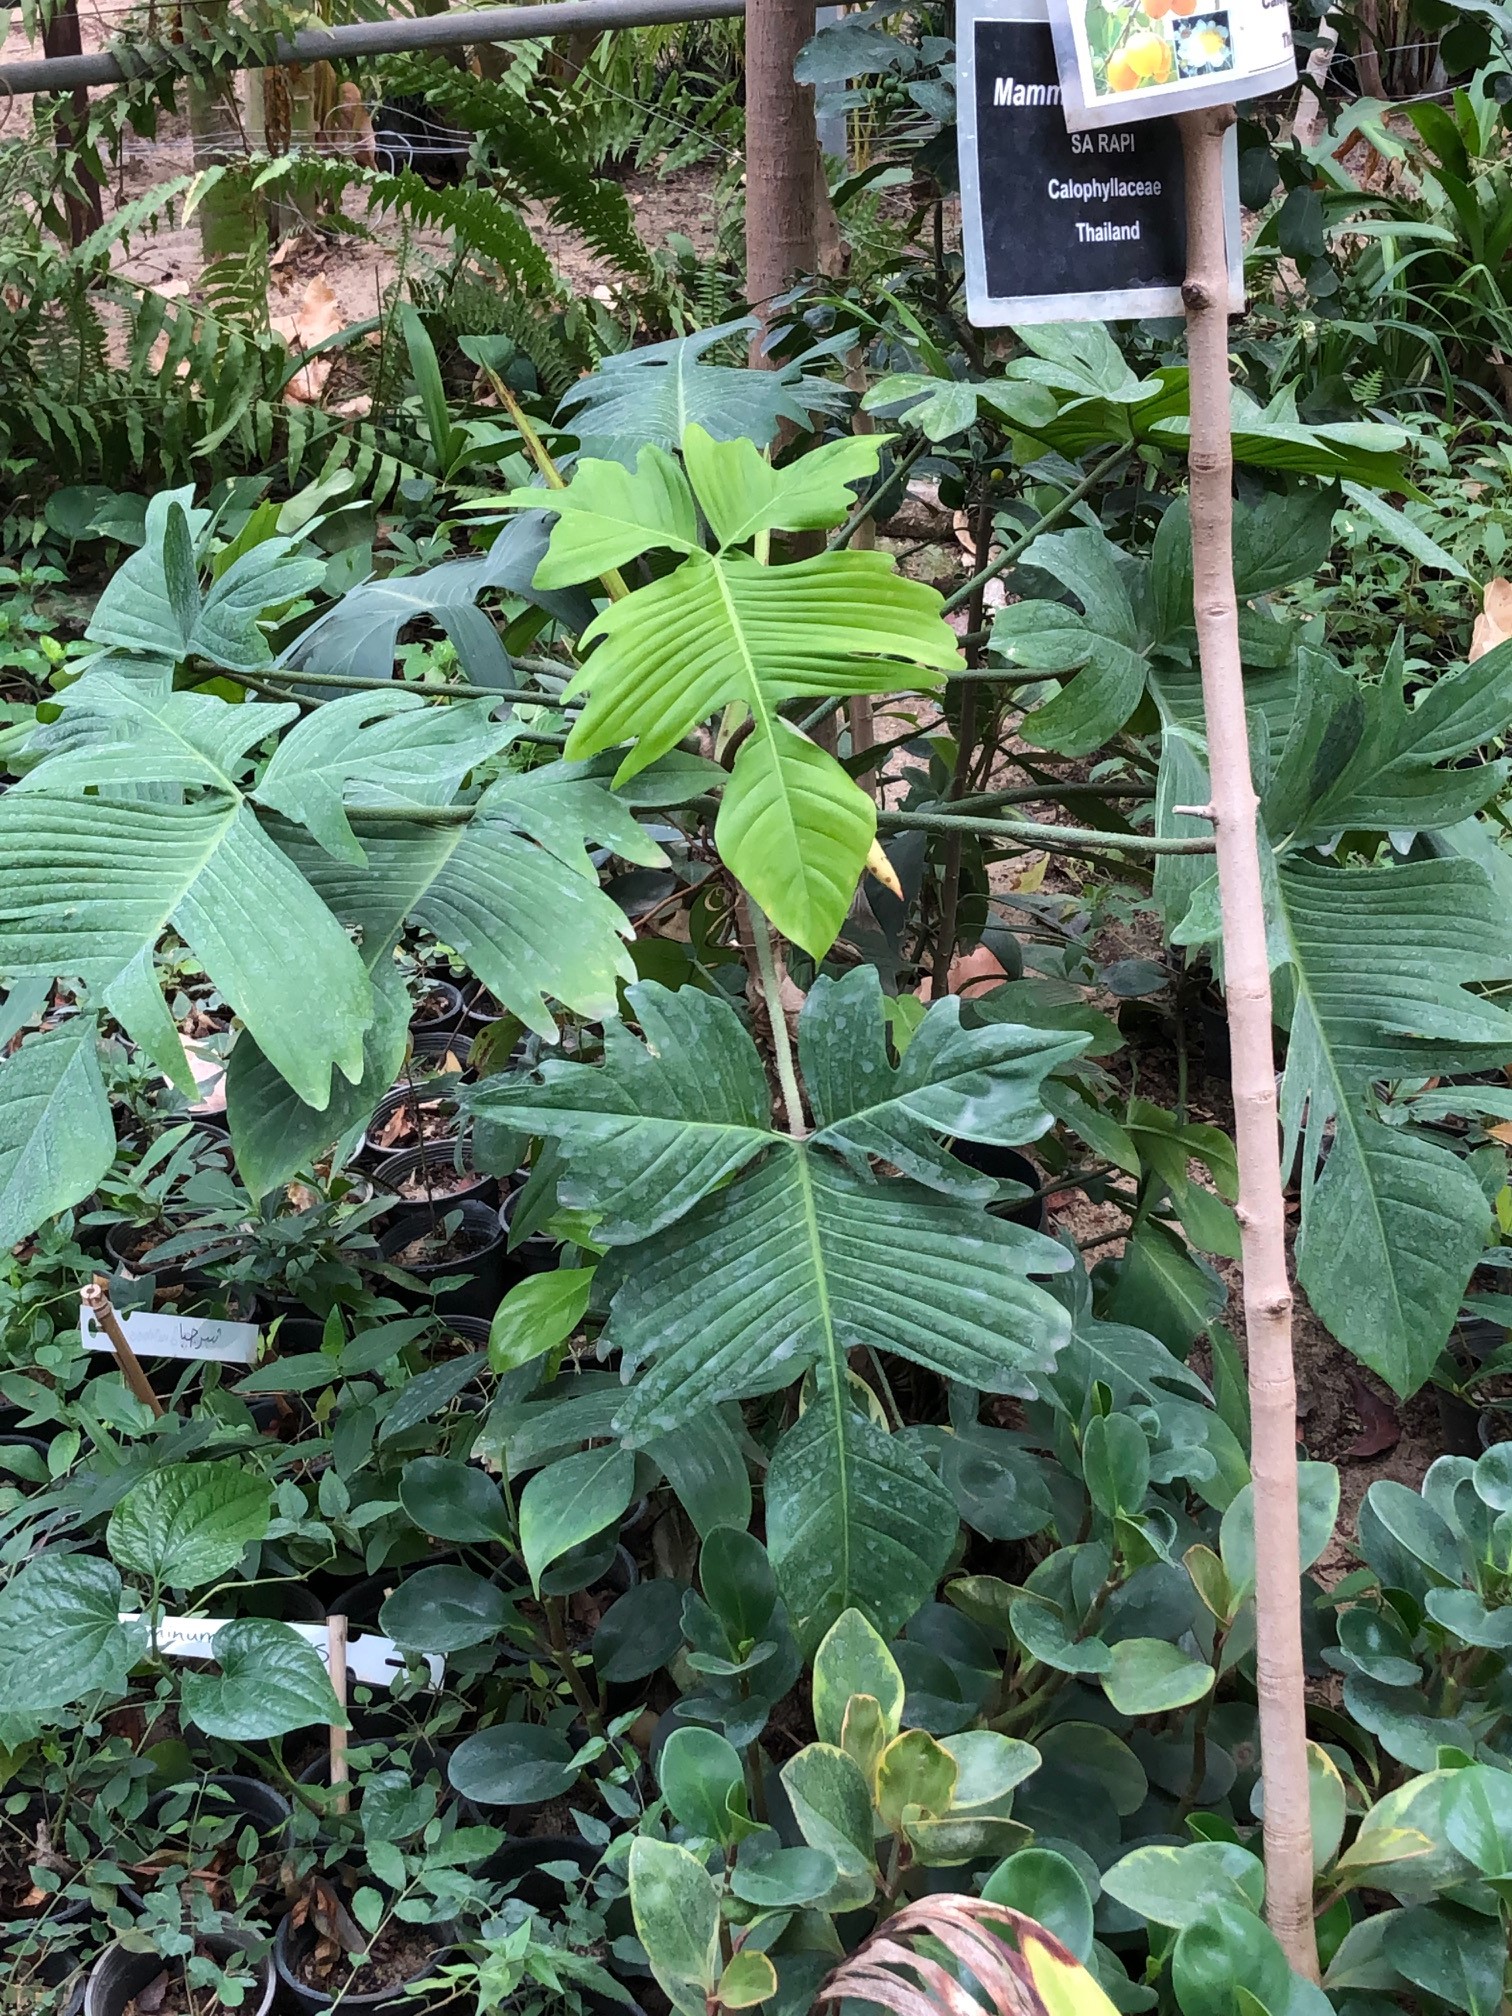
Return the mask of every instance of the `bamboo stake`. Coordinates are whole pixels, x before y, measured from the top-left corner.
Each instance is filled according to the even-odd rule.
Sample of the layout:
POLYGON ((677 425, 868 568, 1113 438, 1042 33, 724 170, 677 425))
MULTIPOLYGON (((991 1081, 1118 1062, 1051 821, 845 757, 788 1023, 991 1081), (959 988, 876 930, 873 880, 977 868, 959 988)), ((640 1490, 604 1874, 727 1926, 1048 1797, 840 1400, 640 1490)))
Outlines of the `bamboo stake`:
MULTIPOLYGON (((348 1671, 347 1662, 348 1618, 342 1614, 328 1615, 327 1628, 329 1670, 332 1688, 341 1707, 345 1712, 348 1696, 348 1671)), ((349 1811, 349 1797, 346 1789, 349 1781, 346 1728, 332 1723, 329 1730, 330 1780, 334 1795, 333 1811, 344 1816, 349 1811)))
POLYGON ((98 1277, 83 1289, 81 1298, 110 1342, 125 1383, 131 1392, 157 1417, 162 1417, 166 1410, 152 1387, 127 1339, 109 1298, 108 1289, 103 1280, 98 1277))
POLYGON ((1240 1188, 1239 1209, 1252 1428, 1257 1624, 1257 1687, 1261 1736, 1267 1917, 1295 1972, 1317 1981, 1300 1605, 1298 1480, 1291 1316, 1278 1126, 1269 963, 1257 835, 1258 802, 1251 775, 1232 560, 1232 458, 1222 149, 1235 110, 1226 106, 1181 115, 1188 222, 1186 305, 1190 375, 1190 494, 1195 606, 1212 793, 1211 816, 1215 833, 1240 1188))

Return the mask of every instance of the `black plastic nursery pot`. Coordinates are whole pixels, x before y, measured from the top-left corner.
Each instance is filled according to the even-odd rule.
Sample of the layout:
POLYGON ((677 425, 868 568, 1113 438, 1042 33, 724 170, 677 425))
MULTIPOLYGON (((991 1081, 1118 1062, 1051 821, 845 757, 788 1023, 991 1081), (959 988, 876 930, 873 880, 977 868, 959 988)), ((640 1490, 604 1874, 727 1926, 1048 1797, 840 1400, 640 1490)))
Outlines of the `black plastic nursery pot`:
MULTIPOLYGON (((553 1241, 540 1234, 530 1234, 511 1249, 506 1246, 504 1265, 505 1286, 512 1286, 529 1276, 551 1270, 556 1266, 558 1249, 553 1241)), ((516 1188, 504 1198, 498 1213, 502 1233, 507 1241, 511 1230, 513 1217, 521 1191, 516 1188)))
POLYGON ((416 1113, 426 1141, 439 1152, 445 1154, 463 1127, 455 1094, 431 1089, 422 1081, 413 1087, 403 1086, 390 1091, 377 1104, 365 1130, 361 1149, 351 1159, 363 1169, 374 1173, 392 1156, 410 1151, 419 1144, 414 1134, 416 1113), (408 1140, 389 1139, 393 1132, 390 1123, 396 1114, 406 1115, 408 1140))
POLYGON ((481 1881, 510 1884, 514 1895, 538 1911, 552 1911, 560 1907, 565 1893, 561 1873, 553 1873, 551 1865, 572 1865, 583 1875, 594 1869, 603 1852, 577 1836, 544 1835, 539 1837, 511 1837, 475 1872, 481 1881))
MULTIPOLYGON (((117 1944, 105 1950, 90 1973, 84 1995, 82 2016, 123 2016, 128 2004, 162 1973, 176 1965, 153 1953, 137 1953, 117 1944)), ((271 1956, 266 1955, 255 1963, 258 1985, 239 2006, 238 2016, 270 2016, 279 1986, 271 1956)), ((220 1932, 203 1935, 201 1942, 208 1953, 221 1962, 260 1943, 251 1932, 229 1923, 220 1932)))
POLYGON ((387 1156, 374 1167, 374 1179, 381 1193, 388 1197, 393 1210, 428 1209, 428 1196, 434 1198, 436 1210, 446 1211, 465 1201, 497 1206, 499 1199, 499 1182, 496 1176, 481 1174, 471 1167, 471 1144, 464 1138, 459 1148, 456 1139, 428 1143, 387 1156))
POLYGON ((380 1256, 400 1268, 420 1285, 415 1291, 393 1282, 385 1285, 401 1303, 414 1309, 434 1307, 438 1314, 491 1318, 508 1282, 505 1232, 498 1210, 480 1202, 439 1203, 434 1214, 422 1208, 396 1214, 378 1237, 380 1256), (455 1216, 461 1220, 456 1231, 460 1249, 429 1257, 438 1228, 455 1216), (458 1277, 457 1285, 438 1291, 433 1284, 458 1277))
POLYGON ((450 982, 436 978, 428 978, 423 983, 416 998, 414 1011, 410 1019, 410 1027, 413 1034, 447 1033, 455 1029, 463 1014, 464 1002, 461 990, 450 982))
MULTIPOLYGON (((292 1809, 288 1801, 272 1787, 247 1775, 220 1772, 200 1780, 187 1805, 191 1822, 197 1810, 207 1821, 233 1818, 239 1828, 250 1824, 259 1836, 258 1871, 266 1888, 277 1880, 280 1865, 292 1842, 292 1809)), ((169 1788, 154 1797, 145 1808, 140 1825, 145 1833, 183 1791, 183 1786, 169 1788)), ((121 1897, 134 1911, 144 1909, 140 1888, 122 1885, 121 1897)), ((166 1863, 163 1872, 185 1866, 180 1863, 166 1863)), ((151 1887, 149 1880, 139 1871, 143 1889, 151 1887)), ((177 1837, 188 1846, 188 1836, 177 1837)))
MULTIPOLYGON (((338 1990, 326 1991, 310 1985, 299 1976, 300 1964, 313 1948, 319 1935, 315 1926, 308 1919, 296 1927, 290 1914, 280 1922, 273 1947, 273 1965, 285 2008, 319 2016, 336 2002, 338 1990)), ((340 2004, 343 2009, 371 2012, 394 2010, 412 2011, 423 2006, 424 1998, 413 1991, 436 1970, 454 1942, 455 1925, 428 1927, 435 1941, 421 1965, 405 1978, 368 1993, 355 1988, 340 1993, 340 2004)))
MULTIPOLYGON (((960 1140, 951 1144, 951 1155, 968 1167, 999 1181, 1011 1181, 1034 1191, 1041 1189, 1044 1182, 1042 1172, 1023 1154, 1012 1148, 960 1140)), ((999 1206, 989 1205, 994 1212, 1030 1229, 1044 1231, 1047 1221, 1046 1203, 1042 1197, 999 1206)))

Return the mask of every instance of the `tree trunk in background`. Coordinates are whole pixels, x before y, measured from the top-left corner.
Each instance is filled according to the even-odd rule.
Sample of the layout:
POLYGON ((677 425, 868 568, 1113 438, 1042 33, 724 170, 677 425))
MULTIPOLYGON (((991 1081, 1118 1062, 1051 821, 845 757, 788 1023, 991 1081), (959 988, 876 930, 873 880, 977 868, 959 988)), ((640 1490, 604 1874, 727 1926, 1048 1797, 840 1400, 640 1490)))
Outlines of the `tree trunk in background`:
POLYGON ((1251 1416, 1256 1576, 1257 1687, 1261 1741, 1267 1917, 1295 1972, 1317 1981, 1299 1569, 1299 1519, 1294 1376, 1268 950, 1233 577, 1228 291, 1222 168, 1224 133, 1235 117, 1232 106, 1182 114, 1188 224, 1186 302, 1190 377, 1190 494, 1194 593, 1218 870, 1240 1190, 1239 1209, 1251 1416))
MULTIPOLYGON (((82 165, 75 173, 76 192, 65 199, 71 245, 78 246, 104 223, 100 184, 82 165)), ((44 54, 49 58, 81 54, 82 45, 76 0, 63 0, 43 29, 44 54)), ((89 108, 88 90, 81 87, 70 93, 70 114, 64 114, 60 108, 55 123, 56 146, 60 155, 73 151, 87 135, 89 108)))
MULTIPOLYGON (((746 15, 746 215, 747 299, 765 326, 773 300, 816 266, 816 164, 818 145, 812 89, 794 82, 795 58, 815 31, 815 0, 750 0, 746 15)), ((759 339, 753 346, 752 361, 760 364, 759 339)))

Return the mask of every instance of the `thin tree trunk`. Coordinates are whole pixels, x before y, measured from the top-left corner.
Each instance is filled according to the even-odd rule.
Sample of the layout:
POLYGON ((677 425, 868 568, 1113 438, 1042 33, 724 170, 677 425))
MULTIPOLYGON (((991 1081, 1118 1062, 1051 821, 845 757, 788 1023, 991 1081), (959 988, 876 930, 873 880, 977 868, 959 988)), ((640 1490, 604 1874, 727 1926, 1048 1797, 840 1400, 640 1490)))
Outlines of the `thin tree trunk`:
MULTIPOLYGON (((76 247, 103 225, 102 197, 99 182, 81 162, 76 162, 72 179, 76 190, 64 197, 71 244, 76 247)), ((43 26, 43 46, 46 57, 63 57, 83 53, 76 0, 64 0, 43 26)), ((55 142, 59 155, 74 154, 87 137, 89 113, 88 89, 80 86, 70 94, 70 113, 66 115, 59 111, 54 124, 55 142)))
POLYGON ((1257 835, 1258 804, 1251 776, 1232 560, 1232 461, 1222 149, 1234 109, 1221 107, 1182 115, 1188 219, 1187 321, 1190 374, 1190 494, 1195 608, 1212 791, 1240 1188, 1239 1208, 1251 1411, 1256 1573, 1257 1675, 1263 1778, 1267 1917, 1295 1972, 1317 1980, 1300 1604, 1298 1483, 1291 1313, 1276 1097, 1270 976, 1257 835))
MULTIPOLYGON (((746 16, 746 214, 747 298, 766 329, 773 301, 816 265, 816 164, 818 145, 812 89, 796 83, 793 72, 798 53, 815 31, 814 0, 751 0, 746 16)), ((759 337, 752 351, 752 363, 763 364, 759 337)))

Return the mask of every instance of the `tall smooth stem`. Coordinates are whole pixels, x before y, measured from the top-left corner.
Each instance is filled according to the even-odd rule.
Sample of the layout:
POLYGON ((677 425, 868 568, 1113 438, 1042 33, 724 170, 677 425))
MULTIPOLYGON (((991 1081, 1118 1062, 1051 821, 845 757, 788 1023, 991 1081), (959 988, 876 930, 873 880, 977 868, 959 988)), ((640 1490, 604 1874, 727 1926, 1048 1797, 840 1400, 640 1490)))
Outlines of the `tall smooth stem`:
POLYGON ((1232 560, 1232 457, 1222 152, 1231 106, 1181 115, 1188 216, 1186 304, 1190 374, 1190 494, 1195 612, 1212 792, 1240 1189, 1239 1207, 1252 1430, 1257 1620, 1257 1683, 1262 1755, 1267 1917, 1295 1972, 1318 1979, 1312 1898, 1312 1863, 1300 1601, 1298 1482, 1291 1316, 1278 1126, 1269 963, 1257 834, 1258 803, 1251 775, 1232 560))

